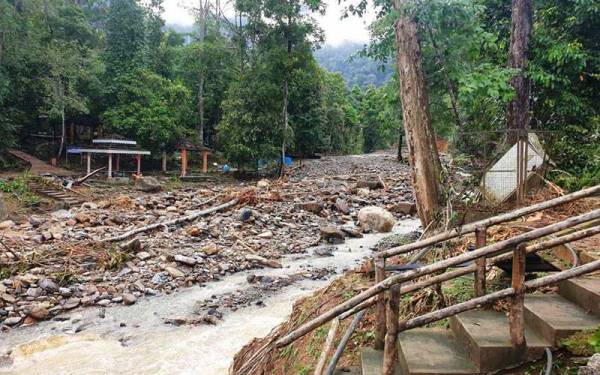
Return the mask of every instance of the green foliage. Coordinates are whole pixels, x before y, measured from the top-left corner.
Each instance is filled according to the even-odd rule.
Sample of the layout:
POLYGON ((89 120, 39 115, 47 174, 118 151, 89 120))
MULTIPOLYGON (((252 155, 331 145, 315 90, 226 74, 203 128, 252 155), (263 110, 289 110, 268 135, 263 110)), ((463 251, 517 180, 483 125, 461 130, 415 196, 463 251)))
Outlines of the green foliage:
POLYGON ((144 66, 144 60, 147 47, 146 42, 146 27, 143 8, 134 0, 112 0, 110 3, 106 20, 106 48, 104 53, 104 57, 107 68, 107 79, 117 81, 121 75, 127 74, 144 66))
POLYGON ((269 75, 259 66, 247 72, 230 86, 227 97, 223 103, 224 116, 218 127, 218 138, 219 146, 224 150, 226 158, 240 168, 256 169, 258 160, 269 160, 277 158, 282 137, 281 116, 281 93, 280 86, 275 83, 269 82, 269 75))
POLYGON ((119 250, 117 246, 115 245, 106 250, 105 256, 101 260, 100 267, 105 270, 113 270, 120 269, 125 263, 131 259, 131 255, 129 253, 119 250))
POLYGON ((29 175, 25 174, 8 181, 4 181, 0 180, 0 191, 7 193, 21 204, 25 206, 32 206, 40 201, 40 197, 30 191, 28 187, 29 175))
POLYGON ((596 353, 600 352, 600 328, 595 330, 587 330, 578 332, 560 341, 559 345, 567 349, 572 354, 578 356, 590 356, 596 353))
POLYGON ((160 150, 162 145, 173 145, 185 132, 185 117, 189 110, 186 106, 190 96, 189 92, 183 84, 174 82, 146 70, 141 70, 131 74, 122 76, 118 84, 120 89, 115 98, 115 104, 103 114, 103 119, 110 130, 127 137, 138 140, 142 146, 156 152, 160 150))

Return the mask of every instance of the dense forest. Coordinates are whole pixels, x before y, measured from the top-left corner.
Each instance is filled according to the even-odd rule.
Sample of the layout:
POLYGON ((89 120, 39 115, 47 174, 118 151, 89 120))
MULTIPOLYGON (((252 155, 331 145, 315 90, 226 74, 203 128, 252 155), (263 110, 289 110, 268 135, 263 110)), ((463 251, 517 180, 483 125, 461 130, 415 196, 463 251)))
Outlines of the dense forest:
MULTIPOLYGON (((367 152, 391 146, 401 136, 402 112, 398 95, 398 78, 377 70, 378 65, 392 67, 396 51, 393 24, 397 15, 384 2, 376 2, 378 18, 370 27, 372 42, 359 52, 358 69, 348 74, 333 55, 317 51, 324 35, 311 16, 326 9, 324 2, 291 0, 284 3, 267 0, 236 0, 234 16, 224 17, 218 1, 200 0, 195 11, 197 22, 191 33, 178 32, 163 25, 161 1, 109 0, 0 0, 0 146, 4 147, 24 142, 30 135, 59 129, 63 142, 46 152, 58 155, 64 152, 64 132, 69 123, 86 123, 137 141, 150 151, 172 150, 182 138, 192 139, 220 151, 233 165, 253 169, 259 160, 275 160, 287 152, 309 154, 317 152, 335 154, 367 152), (318 53, 325 69, 316 62, 318 53), (367 57, 378 62, 363 63, 367 57)), ((516 70, 507 68, 511 13, 511 2, 496 0, 436 0, 413 3, 409 10, 417 21, 433 126, 437 134, 449 139, 457 154, 484 158, 504 146, 507 105, 515 95, 510 81, 516 70)), ((565 1, 535 1, 527 75, 531 87, 530 126, 541 134, 560 170, 559 181, 568 185, 576 175, 589 182, 600 177, 600 117, 597 104, 600 90, 600 4, 593 0, 565 1)), ((361 14, 361 6, 348 6, 348 12, 361 14)))

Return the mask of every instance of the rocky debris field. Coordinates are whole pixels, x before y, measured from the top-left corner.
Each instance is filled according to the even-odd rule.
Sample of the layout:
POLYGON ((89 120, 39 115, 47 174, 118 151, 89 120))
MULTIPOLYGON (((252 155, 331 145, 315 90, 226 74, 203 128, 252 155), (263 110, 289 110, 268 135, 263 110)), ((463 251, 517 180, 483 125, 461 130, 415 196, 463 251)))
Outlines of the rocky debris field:
MULTIPOLYGON (((0 325, 4 330, 50 318, 79 307, 91 306, 132 305, 141 297, 170 293, 179 288, 219 279, 240 271, 268 267, 282 267, 281 258, 289 254, 306 252, 308 248, 324 242, 339 243, 349 236, 356 237, 371 230, 387 229, 390 221, 414 214, 408 166, 395 161, 393 154, 382 153, 360 156, 327 157, 317 160, 304 161, 293 168, 287 180, 261 180, 255 183, 240 183, 236 185, 205 184, 187 185, 173 190, 154 193, 132 192, 114 194, 106 199, 85 202, 79 206, 50 212, 41 212, 19 221, 7 220, 0 222, 0 325), (174 219, 229 201, 233 196, 240 200, 236 206, 201 217, 193 222, 159 228, 138 234, 120 242, 104 241, 133 229, 174 219), (374 225, 358 225, 359 210, 369 206, 379 207, 383 216, 375 216, 374 225)), ((244 301, 231 296, 221 296, 212 305, 234 306, 244 301)), ((315 277, 319 272, 315 270, 304 277, 315 277)))

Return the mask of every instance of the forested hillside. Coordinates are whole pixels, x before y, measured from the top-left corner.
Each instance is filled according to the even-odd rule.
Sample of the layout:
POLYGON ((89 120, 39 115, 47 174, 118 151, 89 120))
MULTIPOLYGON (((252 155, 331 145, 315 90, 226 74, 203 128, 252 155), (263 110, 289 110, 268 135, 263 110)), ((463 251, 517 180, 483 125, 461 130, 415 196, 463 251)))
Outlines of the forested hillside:
POLYGON ((350 87, 357 85, 364 88, 370 85, 380 87, 386 84, 393 75, 394 65, 390 63, 384 63, 359 55, 365 45, 358 43, 352 43, 348 42, 338 46, 324 45, 314 53, 316 59, 322 67, 331 72, 335 72, 340 73, 350 87))
MULTIPOLYGON (((287 152, 309 154, 317 152, 335 154, 367 152, 392 145, 401 135, 401 110, 397 79, 390 79, 395 66, 394 14, 387 3, 375 3, 379 18, 371 25, 372 39, 364 52, 370 58, 346 62, 359 45, 320 48, 324 34, 311 16, 324 10, 325 2, 291 1, 283 5, 261 0, 240 0, 235 3, 236 17, 224 18, 211 1, 203 0, 196 12, 197 22, 188 35, 164 27, 161 1, 141 2, 134 0, 64 2, 57 0, 0 0, 0 143, 3 147, 25 143, 34 134, 53 134, 60 139, 38 149, 47 157, 64 153, 65 132, 70 124, 87 124, 95 129, 133 139, 156 154, 161 150, 171 151, 182 138, 213 147, 234 165, 253 170, 259 160, 276 160, 287 152), (384 63, 389 68, 382 72, 377 68, 384 63)), ((517 70, 507 68, 511 10, 509 2, 492 0, 435 0, 409 8, 417 21, 431 120, 437 134, 449 138, 456 154, 483 157, 504 147, 507 108, 515 94, 510 82, 517 70)), ((594 181, 600 173, 600 117, 598 113, 600 7, 596 1, 561 2, 536 0, 533 10, 534 18, 526 76, 531 86, 529 126, 541 132, 553 158, 565 172, 560 176, 565 184, 575 174, 594 181)), ((360 15, 362 7, 352 8, 360 15)))

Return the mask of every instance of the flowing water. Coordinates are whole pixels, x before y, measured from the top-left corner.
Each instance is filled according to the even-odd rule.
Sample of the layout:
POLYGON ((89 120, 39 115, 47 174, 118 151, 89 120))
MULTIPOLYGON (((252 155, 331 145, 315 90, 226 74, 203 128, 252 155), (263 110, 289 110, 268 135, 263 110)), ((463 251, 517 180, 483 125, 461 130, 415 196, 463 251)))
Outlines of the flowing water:
MULTIPOLYGON (((10 353, 11 364, 2 366, 0 361, 0 374, 203 374, 210 375, 227 374, 230 363, 236 352, 254 337, 262 337, 287 318, 291 312, 293 302, 323 286, 331 280, 304 280, 279 290, 263 299, 264 306, 245 307, 226 315, 218 325, 181 326, 177 327, 165 324, 163 318, 193 314, 195 302, 217 295, 248 288, 246 277, 250 272, 241 272, 204 286, 191 287, 172 294, 142 299, 132 306, 119 306, 106 309, 104 318, 99 317, 101 310, 97 308, 82 309, 63 315, 64 321, 46 321, 34 326, 20 328, 7 333, 0 333, 0 353, 10 353)), ((360 239, 350 239, 338 246, 332 257, 315 257, 307 255, 285 258, 281 269, 254 270, 252 274, 274 276, 289 275, 310 267, 333 267, 339 272, 354 266, 371 253, 370 247, 389 234, 369 234, 360 239)), ((403 220, 394 229, 394 233, 408 233, 418 228, 418 220, 403 220)))

